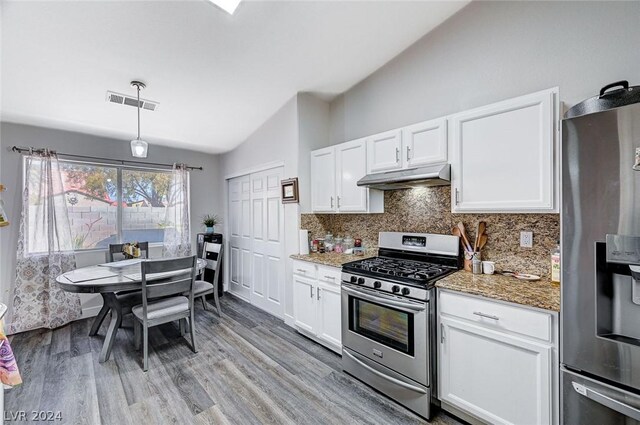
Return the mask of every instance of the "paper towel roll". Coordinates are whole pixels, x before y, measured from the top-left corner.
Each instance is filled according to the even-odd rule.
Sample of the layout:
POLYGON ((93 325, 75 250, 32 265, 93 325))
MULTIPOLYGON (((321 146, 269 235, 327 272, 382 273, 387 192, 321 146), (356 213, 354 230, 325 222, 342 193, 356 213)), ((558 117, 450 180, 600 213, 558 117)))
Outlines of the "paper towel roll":
POLYGON ((299 233, 299 253, 302 255, 308 255, 309 253, 309 231, 307 230, 300 230, 299 233))

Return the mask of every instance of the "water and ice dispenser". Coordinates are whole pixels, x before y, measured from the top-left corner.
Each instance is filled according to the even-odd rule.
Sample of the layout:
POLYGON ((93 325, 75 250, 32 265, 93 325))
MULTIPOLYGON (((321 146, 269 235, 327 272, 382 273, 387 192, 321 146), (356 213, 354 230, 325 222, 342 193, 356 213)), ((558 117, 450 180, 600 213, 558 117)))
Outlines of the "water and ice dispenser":
POLYGON ((596 255, 597 327, 597 334, 601 337, 640 346, 640 237, 608 234, 605 243, 596 242, 596 255))

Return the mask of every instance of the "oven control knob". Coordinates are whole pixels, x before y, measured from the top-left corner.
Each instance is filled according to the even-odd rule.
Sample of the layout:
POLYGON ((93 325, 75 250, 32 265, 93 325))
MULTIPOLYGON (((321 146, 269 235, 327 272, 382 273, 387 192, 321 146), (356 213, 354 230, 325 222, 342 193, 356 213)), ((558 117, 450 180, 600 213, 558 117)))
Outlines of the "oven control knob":
POLYGON ((380 281, 375 281, 373 285, 376 289, 381 287, 382 285, 380 281))
POLYGON ((361 277, 357 279, 357 283, 361 285, 365 283, 365 279, 361 277))
POLYGON ((407 295, 410 293, 410 289, 405 287, 405 288, 402 289, 401 293, 406 296, 407 295))
POLYGON ((355 276, 351 276, 350 278, 350 282, 352 283, 356 283, 357 279, 357 277, 355 276))
POLYGON ((396 293, 400 291, 400 287, 397 285, 393 285, 392 288, 391 287, 393 293, 396 293))

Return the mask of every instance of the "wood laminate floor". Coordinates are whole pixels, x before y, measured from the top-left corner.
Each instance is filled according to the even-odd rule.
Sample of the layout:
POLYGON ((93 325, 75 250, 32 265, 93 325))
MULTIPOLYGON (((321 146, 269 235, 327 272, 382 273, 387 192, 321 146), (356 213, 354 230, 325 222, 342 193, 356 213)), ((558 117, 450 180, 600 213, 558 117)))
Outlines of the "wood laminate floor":
MULTIPOLYGON (((131 319, 127 318, 119 332, 109 362, 99 364, 98 357, 106 329, 106 323, 96 337, 88 337, 91 319, 78 321, 53 331, 39 330, 17 335, 11 341, 25 384, 5 392, 5 419, 21 411, 26 411, 28 423, 32 411, 61 412, 62 419, 52 423, 121 425, 136 424, 416 424, 427 422, 341 371, 341 357, 302 336, 278 319, 231 295, 225 295, 221 300, 223 315, 219 319, 212 309, 205 311, 199 302, 196 317, 199 352, 193 353, 186 342, 180 338, 177 328, 170 324, 150 330, 150 360, 148 373, 142 371, 140 354, 134 350, 131 319)), ((453 425, 459 422, 442 412, 435 416, 431 423, 453 425)))

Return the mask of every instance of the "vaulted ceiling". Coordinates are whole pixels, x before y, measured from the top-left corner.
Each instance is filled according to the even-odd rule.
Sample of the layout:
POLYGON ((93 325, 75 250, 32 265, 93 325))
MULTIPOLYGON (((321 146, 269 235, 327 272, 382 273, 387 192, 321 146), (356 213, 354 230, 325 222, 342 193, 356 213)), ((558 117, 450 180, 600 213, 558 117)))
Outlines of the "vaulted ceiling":
POLYGON ((464 6, 468 2, 388 1, 242 1, 234 15, 230 15, 206 1, 184 0, 180 1, 2 1, 1 41, 1 120, 84 132, 130 140, 136 133, 135 108, 107 103, 104 98, 107 90, 136 95, 128 82, 138 78, 148 85, 140 96, 161 103, 156 112, 142 111, 142 137, 149 142, 184 147, 212 153, 231 150, 245 139, 298 91, 314 92, 329 99, 356 84, 464 6))

